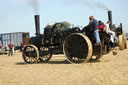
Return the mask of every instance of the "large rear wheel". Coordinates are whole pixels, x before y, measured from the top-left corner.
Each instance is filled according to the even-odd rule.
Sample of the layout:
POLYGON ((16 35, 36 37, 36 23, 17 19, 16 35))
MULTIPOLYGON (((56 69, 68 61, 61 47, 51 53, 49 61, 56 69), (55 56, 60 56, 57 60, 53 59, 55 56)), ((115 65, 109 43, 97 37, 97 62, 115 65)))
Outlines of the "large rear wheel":
POLYGON ((82 63, 86 62, 91 58, 93 50, 92 48, 92 44, 88 37, 81 33, 74 33, 70 35, 69 35, 64 42, 63 49, 63 51, 67 59, 70 63, 82 63))
POLYGON ((123 36, 124 42, 124 49, 127 49, 127 39, 126 32, 123 32, 123 36))
POLYGON ((119 42, 119 48, 120 50, 124 50, 124 39, 123 35, 119 35, 119 40, 118 38, 119 42))

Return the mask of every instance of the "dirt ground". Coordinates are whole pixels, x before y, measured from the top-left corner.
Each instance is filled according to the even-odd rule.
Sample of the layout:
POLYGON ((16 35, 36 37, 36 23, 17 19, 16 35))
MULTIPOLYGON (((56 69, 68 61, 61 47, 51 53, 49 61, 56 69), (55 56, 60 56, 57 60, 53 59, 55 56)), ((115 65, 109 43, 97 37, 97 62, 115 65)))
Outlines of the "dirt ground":
POLYGON ((103 56, 99 62, 90 62, 83 64, 70 64, 63 55, 52 56, 54 57, 47 63, 31 64, 25 64, 22 58, 22 57, 21 53, 15 53, 15 55, 10 57, 11 56, 4 55, 0 55, 0 85, 128 85, 128 49, 122 51, 118 51, 118 54, 115 56, 111 55, 113 54, 111 53, 107 55, 103 56))

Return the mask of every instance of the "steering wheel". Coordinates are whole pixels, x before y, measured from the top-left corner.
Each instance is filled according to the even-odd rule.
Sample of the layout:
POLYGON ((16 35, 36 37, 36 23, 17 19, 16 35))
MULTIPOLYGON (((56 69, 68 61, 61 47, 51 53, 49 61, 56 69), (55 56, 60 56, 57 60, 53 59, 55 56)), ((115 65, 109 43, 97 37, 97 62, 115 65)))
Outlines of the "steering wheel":
POLYGON ((53 25, 52 31, 55 32, 57 32, 55 31, 61 32, 67 29, 66 25, 65 25, 62 23, 55 23, 57 24, 53 25))

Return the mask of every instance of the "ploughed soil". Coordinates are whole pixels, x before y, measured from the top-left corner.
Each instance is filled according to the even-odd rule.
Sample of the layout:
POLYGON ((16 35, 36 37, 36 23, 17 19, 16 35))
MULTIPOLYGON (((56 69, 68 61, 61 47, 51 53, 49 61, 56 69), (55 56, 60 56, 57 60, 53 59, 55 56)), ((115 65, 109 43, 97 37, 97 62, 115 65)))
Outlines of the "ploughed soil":
POLYGON ((93 62, 88 62, 84 64, 72 64, 68 63, 68 62, 64 56, 65 55, 54 55, 51 60, 47 63, 29 64, 25 64, 22 58, 22 53, 16 52, 13 56, 1 55, 0 56, 0 85, 128 85, 128 49, 121 51, 118 50, 118 54, 114 56, 112 53, 110 53, 104 56, 99 60, 101 61, 93 62))

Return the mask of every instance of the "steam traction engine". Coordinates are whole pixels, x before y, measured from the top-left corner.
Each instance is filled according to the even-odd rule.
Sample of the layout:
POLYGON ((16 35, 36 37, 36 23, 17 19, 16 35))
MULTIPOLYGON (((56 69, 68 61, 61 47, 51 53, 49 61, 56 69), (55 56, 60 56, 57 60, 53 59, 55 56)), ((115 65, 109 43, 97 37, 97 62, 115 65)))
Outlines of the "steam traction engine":
MULTIPOLYGON (((103 55, 110 52, 111 45, 110 47, 109 43, 109 37, 105 38, 102 39, 102 44, 100 45, 96 45, 95 43, 95 39, 93 38, 94 37, 89 35, 87 31, 83 29, 81 30, 77 27, 71 28, 67 28, 64 24, 60 23, 57 23, 52 26, 46 27, 44 30, 44 34, 40 34, 40 28, 39 15, 35 15, 36 34, 36 36, 30 38, 30 44, 24 48, 23 53, 23 58, 26 63, 32 63, 43 62, 47 62, 51 59, 52 55, 57 54, 64 54, 69 62, 72 63, 82 63, 86 62, 90 60, 97 60, 103 56, 101 55, 103 55)), ((121 44, 120 45, 121 48, 123 44, 122 44, 124 39, 120 33, 119 36, 121 35, 121 42, 117 45, 121 44)))

